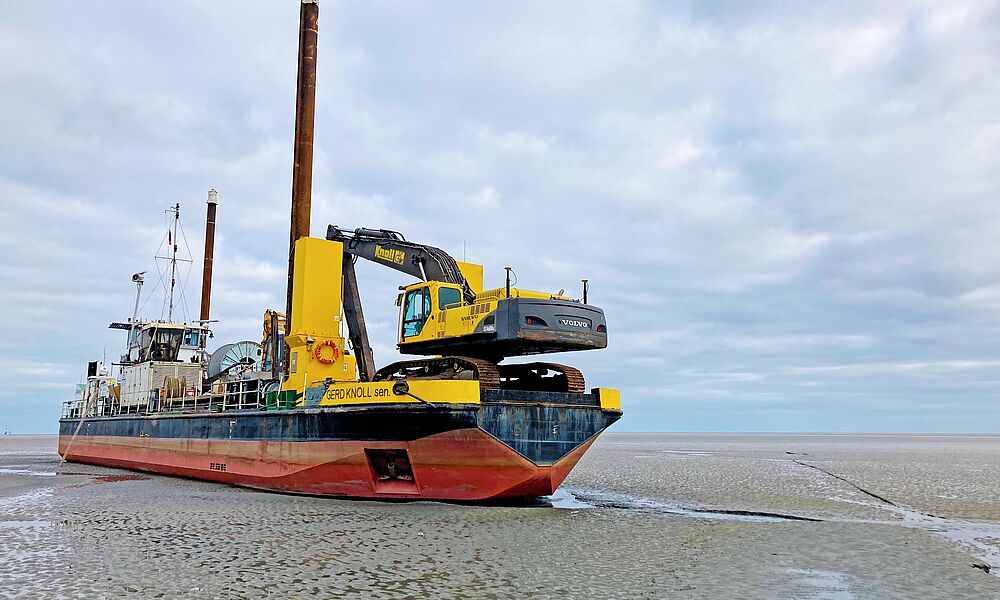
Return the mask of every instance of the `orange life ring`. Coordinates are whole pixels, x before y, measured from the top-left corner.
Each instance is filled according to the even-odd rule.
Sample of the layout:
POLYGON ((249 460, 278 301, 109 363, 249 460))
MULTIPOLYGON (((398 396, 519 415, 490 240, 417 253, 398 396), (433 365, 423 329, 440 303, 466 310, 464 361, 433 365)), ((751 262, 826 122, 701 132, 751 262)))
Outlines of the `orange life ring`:
POLYGON ((327 339, 317 343, 314 352, 315 357, 321 364, 328 365, 332 364, 339 357, 340 351, 336 343, 333 340, 327 339), (322 349, 328 346, 332 348, 332 354, 330 358, 324 358, 323 356, 322 349))

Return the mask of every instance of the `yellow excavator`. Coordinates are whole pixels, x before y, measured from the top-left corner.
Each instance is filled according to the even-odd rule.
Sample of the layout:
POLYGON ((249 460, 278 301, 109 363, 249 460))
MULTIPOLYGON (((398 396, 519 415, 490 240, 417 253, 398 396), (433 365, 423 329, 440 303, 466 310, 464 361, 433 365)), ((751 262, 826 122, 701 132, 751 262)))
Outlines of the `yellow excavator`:
MULTIPOLYGON (((460 262, 439 248, 406 240, 401 233, 384 229, 360 228, 348 231, 330 224, 325 241, 309 238, 312 251, 303 248, 302 269, 325 270, 325 277, 307 277, 304 272, 295 279, 323 286, 327 295, 326 311, 331 311, 333 302, 343 306, 343 315, 336 309, 334 321, 346 321, 353 356, 343 350, 343 339, 329 327, 323 333, 314 326, 308 328, 324 338, 294 334, 296 323, 292 322, 290 380, 299 370, 297 348, 305 348, 311 374, 305 381, 288 381, 284 387, 301 387, 324 377, 332 380, 355 379, 365 381, 476 379, 481 387, 579 393, 587 391, 582 373, 573 367, 547 362, 499 365, 506 357, 606 348, 607 326, 603 310, 586 302, 586 286, 582 302, 559 293, 547 293, 511 287, 509 273, 503 288, 483 290, 483 265, 460 262), (397 347, 401 353, 434 357, 405 360, 376 369, 363 313, 354 263, 361 258, 413 276, 420 281, 402 287, 396 301, 399 311, 397 347)), ((278 348, 271 336, 279 329, 265 322, 264 348, 278 348)), ((300 295, 304 302, 322 292, 303 290, 300 295)), ((311 310, 305 303, 301 309, 307 316, 311 310)), ((301 262, 296 248, 296 269, 301 262)))

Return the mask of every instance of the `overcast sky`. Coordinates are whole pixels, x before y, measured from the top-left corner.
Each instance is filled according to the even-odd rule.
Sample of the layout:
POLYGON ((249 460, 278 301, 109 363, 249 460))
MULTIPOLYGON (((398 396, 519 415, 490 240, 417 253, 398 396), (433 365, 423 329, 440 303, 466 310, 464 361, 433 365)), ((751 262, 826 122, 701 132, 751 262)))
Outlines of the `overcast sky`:
MULTIPOLYGON (((522 3, 322 2, 320 14, 313 235, 323 236, 327 224, 390 228, 486 265, 487 286, 501 286, 504 265, 512 265, 523 287, 579 294, 580 278, 591 278, 591 300, 608 313, 609 349, 559 357, 584 369, 589 384, 621 388, 625 414, 618 431, 1000 431, 1000 6, 995 2, 573 2, 522 3)), ((185 234, 195 260, 181 316, 197 318, 206 190, 214 186, 220 194, 213 308, 217 343, 259 338, 264 307, 284 307, 298 14, 296 1, 275 2, 8 2, 0 11, 0 363, 6 376, 0 391, 0 424, 16 432, 54 432, 61 402, 69 399, 89 360, 120 355, 125 337, 106 325, 131 316, 134 272, 148 270, 143 318, 160 318, 163 299, 153 258, 164 231, 164 208, 179 201, 185 234)), ((395 287, 409 281, 395 272, 362 265, 362 290, 378 364, 394 360, 395 287)))

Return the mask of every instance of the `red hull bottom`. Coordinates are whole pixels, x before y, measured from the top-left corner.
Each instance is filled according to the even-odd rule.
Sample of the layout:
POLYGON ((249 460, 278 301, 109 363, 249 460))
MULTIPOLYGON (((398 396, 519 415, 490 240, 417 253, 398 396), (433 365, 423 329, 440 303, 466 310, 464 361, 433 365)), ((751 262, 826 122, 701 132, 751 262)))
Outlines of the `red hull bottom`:
MULTIPOLYGON (((597 437, 592 437, 552 465, 536 465, 481 429, 467 428, 437 434, 410 441, 274 441, 216 440, 105 436, 79 436, 73 443, 67 460, 77 462, 178 476, 288 493, 363 498, 420 499, 466 501, 550 495, 558 487, 597 437), (379 479, 365 451, 406 450, 412 470, 412 479, 379 479)), ((60 436, 59 453, 65 454, 68 436, 60 436)))

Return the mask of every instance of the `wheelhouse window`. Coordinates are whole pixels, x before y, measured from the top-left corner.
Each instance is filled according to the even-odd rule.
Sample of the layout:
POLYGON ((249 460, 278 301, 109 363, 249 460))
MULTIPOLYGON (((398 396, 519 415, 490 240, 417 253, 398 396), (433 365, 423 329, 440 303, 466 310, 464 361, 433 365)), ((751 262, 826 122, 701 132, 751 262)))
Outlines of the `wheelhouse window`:
POLYGON ((406 294, 404 308, 402 330, 403 337, 409 337, 418 335, 421 331, 431 311, 431 300, 429 290, 425 287, 410 291, 406 294))
POLYGON ((455 288, 443 287, 439 289, 439 310, 443 310, 447 308, 462 304, 462 294, 460 290, 455 288))
POLYGON ((197 348, 199 344, 199 330, 190 329, 186 330, 185 329, 183 346, 190 348, 197 348))
POLYGON ((143 331, 140 340, 142 345, 141 350, 140 360, 169 361, 176 361, 183 338, 184 330, 169 328, 150 328, 143 331))

